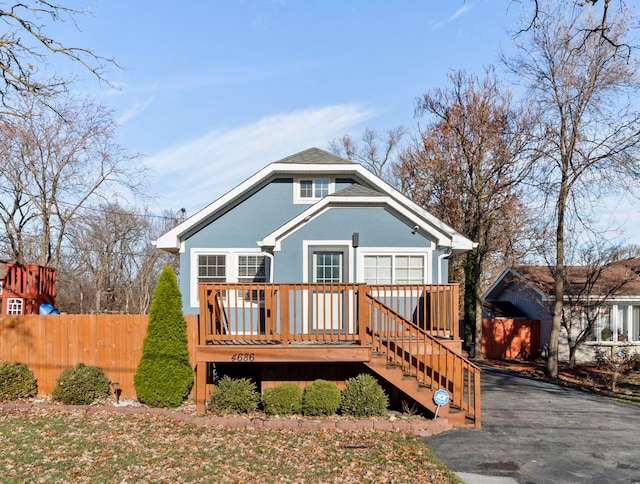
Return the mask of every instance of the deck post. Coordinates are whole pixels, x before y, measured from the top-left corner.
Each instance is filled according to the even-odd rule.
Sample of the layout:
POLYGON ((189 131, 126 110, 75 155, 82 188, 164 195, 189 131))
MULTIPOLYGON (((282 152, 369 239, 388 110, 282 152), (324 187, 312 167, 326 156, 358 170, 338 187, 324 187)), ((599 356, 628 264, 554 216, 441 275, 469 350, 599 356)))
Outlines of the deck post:
POLYGON ((207 299, 207 286, 201 283, 199 286, 199 290, 200 312, 198 323, 198 345, 205 345, 207 338, 207 328, 211 327, 211 314, 208 308, 207 299))
POLYGON ((206 385, 207 365, 206 361, 198 361, 196 367, 195 389, 196 409, 197 413, 202 414, 206 413, 206 385))
POLYGON ((452 312, 453 326, 451 333, 452 335, 452 339, 456 340, 460 338, 459 329, 459 308, 458 304, 459 298, 459 288, 458 284, 456 284, 451 286, 451 302, 449 303, 452 308, 452 312))
POLYGON ((280 297, 280 328, 281 344, 284 346, 289 344, 290 333, 289 332, 290 323, 289 304, 289 298, 290 286, 286 284, 281 284, 279 293, 280 297))
POLYGON ((362 345, 366 344, 367 332, 367 327, 369 319, 369 308, 367 302, 367 294, 370 288, 371 287, 365 284, 361 284, 358 288, 358 298, 357 319, 359 339, 359 344, 362 345))

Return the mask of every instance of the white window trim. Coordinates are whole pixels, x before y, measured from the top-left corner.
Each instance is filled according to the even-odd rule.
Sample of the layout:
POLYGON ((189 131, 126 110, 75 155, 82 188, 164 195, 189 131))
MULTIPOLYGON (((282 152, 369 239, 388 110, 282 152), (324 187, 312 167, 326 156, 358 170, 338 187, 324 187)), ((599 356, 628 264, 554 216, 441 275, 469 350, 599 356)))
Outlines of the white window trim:
POLYGON ((260 249, 242 248, 217 249, 203 248, 192 248, 190 256, 190 296, 189 300, 190 306, 195 308, 199 307, 198 282, 198 257, 201 255, 224 255, 226 258, 226 282, 233 283, 238 282, 238 260, 239 256, 246 255, 253 256, 258 255, 267 257, 270 262, 267 270, 266 277, 267 282, 272 282, 273 264, 274 260, 272 255, 262 251, 260 249))
POLYGON ((5 281, 0 281, 0 295, 4 294, 3 293, 3 282, 5 281))
POLYGON ((621 301, 609 301, 603 304, 603 307, 608 307, 610 310, 609 316, 610 320, 610 327, 613 333, 611 341, 605 341, 601 339, 601 335, 602 327, 594 328, 596 332, 596 339, 585 343, 589 345, 609 345, 614 346, 627 343, 636 344, 640 342, 640 338, 636 337, 634 340, 634 334, 630 332, 633 324, 633 307, 640 307, 640 301, 633 299, 621 301), (623 322, 619 316, 619 310, 620 306, 626 306, 627 316, 629 323, 627 330, 627 342, 618 341, 618 329, 623 330, 623 322))
POLYGON ((323 175, 313 174, 311 176, 305 177, 300 177, 294 178, 293 185, 293 204, 311 204, 315 203, 325 197, 304 197, 304 198, 300 196, 300 181, 305 180, 311 180, 314 182, 313 189, 315 193, 315 180, 329 180, 328 195, 335 193, 335 178, 322 176, 323 175))
POLYGON ((395 256, 422 256, 424 261, 424 279, 423 284, 432 284, 432 250, 427 250, 423 247, 402 247, 398 248, 386 247, 362 247, 358 249, 358 259, 357 266, 358 268, 357 279, 360 283, 365 281, 365 263, 364 265, 365 256, 392 256, 394 259, 392 263, 392 279, 395 280, 390 284, 396 284, 395 279, 395 256))
MULTIPOLYGON (((309 283, 311 275, 309 273, 308 263, 310 255, 310 247, 313 251, 318 247, 334 247, 340 249, 347 248, 348 261, 353 261, 354 249, 351 245, 351 240, 305 240, 303 243, 303 283, 309 283)), ((354 281, 353 266, 353 262, 347 262, 346 273, 347 283, 354 281)))
POLYGON ((21 315, 24 314, 24 302, 23 298, 7 298, 7 314, 21 315), (19 301, 19 304, 20 312, 10 312, 12 305, 15 305, 14 304, 19 301))

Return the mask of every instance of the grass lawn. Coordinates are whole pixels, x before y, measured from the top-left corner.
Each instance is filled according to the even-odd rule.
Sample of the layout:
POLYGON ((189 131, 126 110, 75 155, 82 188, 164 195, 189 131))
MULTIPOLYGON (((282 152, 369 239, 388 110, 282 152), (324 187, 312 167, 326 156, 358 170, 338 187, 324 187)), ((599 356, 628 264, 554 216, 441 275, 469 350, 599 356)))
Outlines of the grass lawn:
POLYGON ((460 482, 429 450, 418 437, 410 433, 365 431, 349 432, 337 430, 226 430, 177 421, 161 416, 119 414, 112 412, 87 412, 62 409, 41 409, 7 410, 0 414, 0 470, 2 483, 45 482, 90 482, 113 483, 152 482, 358 482, 441 483, 460 482))

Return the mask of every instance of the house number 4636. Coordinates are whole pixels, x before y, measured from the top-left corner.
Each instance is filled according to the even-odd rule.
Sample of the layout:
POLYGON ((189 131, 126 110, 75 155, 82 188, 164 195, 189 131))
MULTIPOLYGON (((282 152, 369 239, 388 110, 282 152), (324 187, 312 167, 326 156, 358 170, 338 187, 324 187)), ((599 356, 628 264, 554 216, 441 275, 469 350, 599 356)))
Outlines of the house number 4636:
POLYGON ((231 356, 231 361, 234 362, 249 362, 254 361, 255 357, 255 353, 236 353, 231 356))

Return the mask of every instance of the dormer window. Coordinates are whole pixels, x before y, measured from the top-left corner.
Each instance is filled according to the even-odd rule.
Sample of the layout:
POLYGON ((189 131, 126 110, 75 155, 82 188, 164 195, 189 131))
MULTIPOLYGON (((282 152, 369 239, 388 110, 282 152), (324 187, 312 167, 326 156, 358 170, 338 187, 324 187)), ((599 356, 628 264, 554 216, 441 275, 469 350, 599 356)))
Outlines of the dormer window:
POLYGON ((313 203, 334 192, 335 188, 335 185, 333 180, 326 178, 319 178, 315 179, 297 179, 294 183, 294 203, 313 203))

